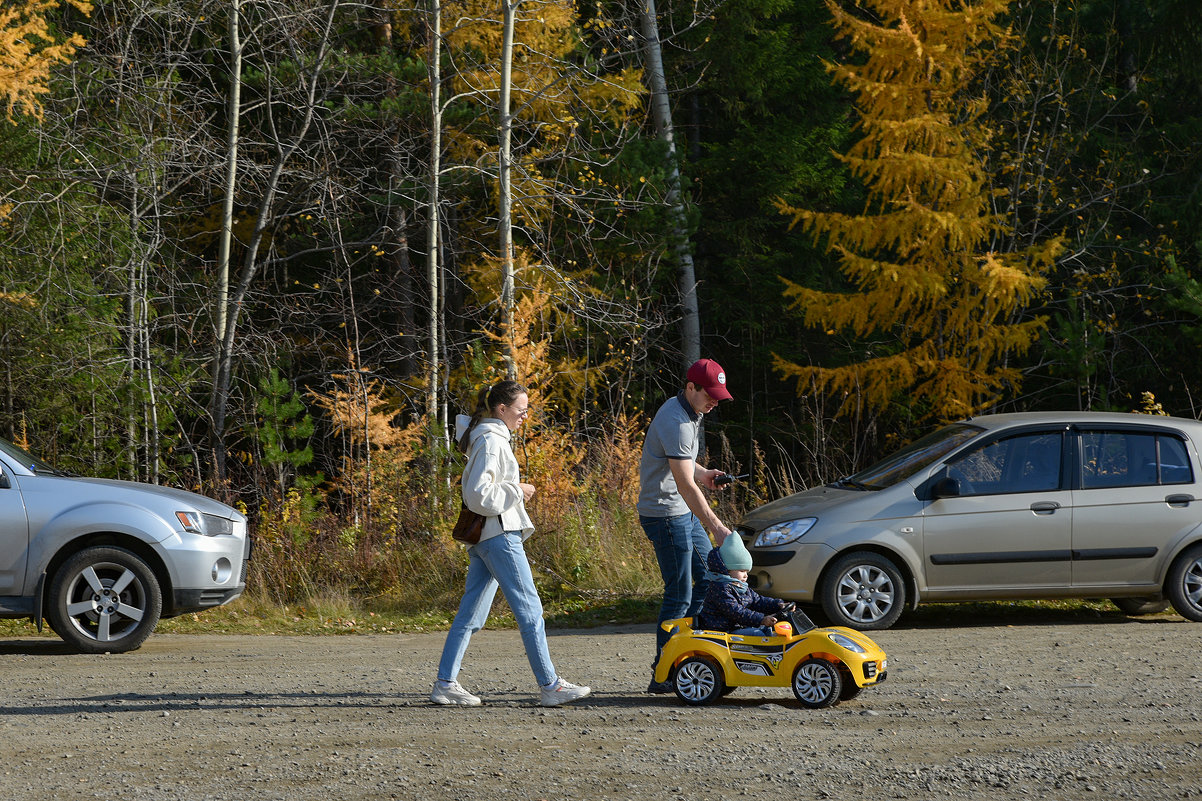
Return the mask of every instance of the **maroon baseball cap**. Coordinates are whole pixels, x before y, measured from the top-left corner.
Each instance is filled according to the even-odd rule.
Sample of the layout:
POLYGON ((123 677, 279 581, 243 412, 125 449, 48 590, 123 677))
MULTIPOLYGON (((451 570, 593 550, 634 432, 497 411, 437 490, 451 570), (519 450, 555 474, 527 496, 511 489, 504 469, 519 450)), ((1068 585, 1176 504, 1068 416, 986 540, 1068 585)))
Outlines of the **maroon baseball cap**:
POLYGON ((709 359, 700 359, 689 367, 686 377, 687 381, 704 390, 715 400, 728 400, 732 397, 726 386, 726 375, 722 367, 716 361, 709 359))

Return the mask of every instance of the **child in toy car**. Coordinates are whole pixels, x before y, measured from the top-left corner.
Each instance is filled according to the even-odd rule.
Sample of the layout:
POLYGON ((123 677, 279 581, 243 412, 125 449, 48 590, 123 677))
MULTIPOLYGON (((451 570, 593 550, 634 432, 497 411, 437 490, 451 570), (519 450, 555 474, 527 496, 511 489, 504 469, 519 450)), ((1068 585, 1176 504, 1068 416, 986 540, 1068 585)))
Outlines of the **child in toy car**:
POLYGON ((778 619, 777 615, 786 607, 784 601, 759 595, 748 586, 747 577, 753 563, 752 557, 739 536, 733 534, 725 539, 720 547, 711 550, 707 558, 708 576, 708 589, 697 621, 702 628, 745 635, 771 635, 778 619))
MULTIPOLYGON (((711 606, 708 593, 697 630, 691 617, 663 622, 662 627, 671 634, 660 655, 655 674, 656 682, 670 682, 678 698, 692 706, 709 703, 741 686, 791 687, 798 700, 807 708, 822 708, 856 697, 863 688, 876 685, 886 678, 887 660, 885 652, 865 634, 843 627, 815 627, 805 615, 776 599, 763 598, 753 593, 739 596, 766 609, 771 602, 774 613, 750 610, 757 625, 730 632, 710 627, 709 623, 732 619, 713 615, 719 604, 711 606), (773 627, 768 621, 780 618, 773 627)), ((737 549, 731 545, 726 554, 733 554, 737 549)), ((739 539, 732 534, 726 541, 739 539)))

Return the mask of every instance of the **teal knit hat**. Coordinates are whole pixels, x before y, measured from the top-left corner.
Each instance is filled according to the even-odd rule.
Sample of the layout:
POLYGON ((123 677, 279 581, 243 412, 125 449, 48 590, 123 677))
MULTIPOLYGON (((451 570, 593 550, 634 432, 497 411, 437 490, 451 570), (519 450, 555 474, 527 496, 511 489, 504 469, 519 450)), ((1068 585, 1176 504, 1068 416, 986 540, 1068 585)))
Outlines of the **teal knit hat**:
POLYGON ((732 532, 723 542, 719 549, 720 555, 728 570, 750 570, 753 565, 752 558, 738 534, 732 532))

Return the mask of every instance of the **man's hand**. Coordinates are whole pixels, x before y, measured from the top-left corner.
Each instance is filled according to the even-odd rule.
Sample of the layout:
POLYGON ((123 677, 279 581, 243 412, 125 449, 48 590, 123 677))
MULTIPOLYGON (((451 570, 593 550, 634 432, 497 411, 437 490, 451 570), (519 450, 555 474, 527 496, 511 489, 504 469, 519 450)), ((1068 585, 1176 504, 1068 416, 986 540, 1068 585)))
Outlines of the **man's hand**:
POLYGON ((706 469, 698 468, 696 473, 697 478, 702 485, 710 489, 720 489, 721 487, 715 483, 715 479, 725 474, 722 470, 716 469, 706 469))

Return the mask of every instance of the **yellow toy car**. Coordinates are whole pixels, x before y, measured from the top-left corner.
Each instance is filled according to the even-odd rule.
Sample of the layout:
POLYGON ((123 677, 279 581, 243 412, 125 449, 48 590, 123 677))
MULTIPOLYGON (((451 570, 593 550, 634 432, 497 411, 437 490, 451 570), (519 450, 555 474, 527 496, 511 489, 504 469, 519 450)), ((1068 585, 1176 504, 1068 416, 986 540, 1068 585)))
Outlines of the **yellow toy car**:
POLYGON ((783 615, 772 636, 738 635, 720 631, 693 630, 691 617, 666 621, 661 626, 673 635, 663 648, 655 673, 656 682, 670 681, 678 697, 687 704, 700 705, 709 703, 741 686, 790 687, 803 706, 814 709, 824 708, 855 697, 865 688, 883 682, 887 674, 887 657, 884 651, 864 633, 842 627, 815 627, 804 614, 791 609, 783 615))

